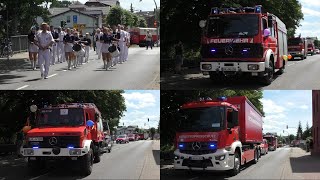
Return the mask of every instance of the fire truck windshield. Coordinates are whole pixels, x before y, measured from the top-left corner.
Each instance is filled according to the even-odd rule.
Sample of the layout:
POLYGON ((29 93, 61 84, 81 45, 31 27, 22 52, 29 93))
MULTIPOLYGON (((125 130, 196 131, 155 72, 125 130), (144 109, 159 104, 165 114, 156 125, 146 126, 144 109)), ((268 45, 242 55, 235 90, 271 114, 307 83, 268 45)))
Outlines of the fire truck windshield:
POLYGON ((178 123, 178 131, 184 132, 189 131, 187 132, 204 131, 220 131, 224 126, 225 112, 225 108, 221 106, 216 106, 214 107, 208 107, 198 108, 186 109, 180 110, 177 121, 178 123))
POLYGON ((242 36, 248 37, 257 35, 259 31, 259 22, 258 15, 252 14, 240 14, 242 15, 233 14, 231 15, 227 15, 221 16, 221 15, 209 17, 207 29, 207 33, 208 37, 215 37, 219 38, 224 37, 244 37, 242 36))
POLYGON ((299 38, 290 38, 292 39, 288 39, 288 46, 296 45, 300 45, 298 44, 303 43, 301 39, 299 38))
POLYGON ((38 121, 38 126, 77 126, 84 125, 84 114, 83 109, 77 108, 71 108, 69 109, 44 109, 40 111, 40 113, 38 121))

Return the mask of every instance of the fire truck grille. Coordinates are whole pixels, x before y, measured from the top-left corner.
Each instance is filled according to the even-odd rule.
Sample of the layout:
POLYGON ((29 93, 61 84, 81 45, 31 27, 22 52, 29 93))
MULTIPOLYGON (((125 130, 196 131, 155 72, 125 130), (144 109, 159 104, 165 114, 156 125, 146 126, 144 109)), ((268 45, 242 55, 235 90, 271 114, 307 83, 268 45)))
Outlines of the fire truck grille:
POLYGON ((50 136, 46 137, 43 137, 43 141, 35 142, 30 142, 29 140, 28 145, 30 147, 37 146, 40 148, 50 148, 55 147, 66 148, 70 146, 74 147, 75 148, 79 148, 80 146, 80 137, 78 136, 50 136), (49 141, 52 138, 56 138, 56 144, 51 141, 51 145, 49 141))
POLYGON ((201 168, 213 167, 212 161, 208 159, 202 160, 192 160, 187 159, 183 160, 182 166, 194 167, 201 168))
POLYGON ((262 44, 244 43, 235 43, 233 44, 215 44, 203 45, 201 51, 202 57, 205 58, 262 58, 263 56, 263 49, 262 44))
POLYGON ((180 152, 185 154, 196 155, 208 154, 215 153, 217 149, 216 147, 210 147, 210 144, 217 144, 214 142, 187 142, 189 143, 184 143, 185 147, 182 149, 180 149, 180 152))

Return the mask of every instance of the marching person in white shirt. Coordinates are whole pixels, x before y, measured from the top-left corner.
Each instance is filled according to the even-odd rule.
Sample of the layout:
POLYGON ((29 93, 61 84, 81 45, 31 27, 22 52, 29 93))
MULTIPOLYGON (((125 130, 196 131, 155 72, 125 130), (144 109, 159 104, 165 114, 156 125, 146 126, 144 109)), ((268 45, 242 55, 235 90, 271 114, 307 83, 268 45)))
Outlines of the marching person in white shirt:
POLYGON ((39 48, 39 60, 41 75, 42 78, 48 79, 49 68, 50 64, 50 51, 49 47, 55 42, 52 36, 51 32, 48 32, 48 24, 46 23, 42 23, 41 26, 42 32, 36 35, 35 39, 35 43, 39 48))
POLYGON ((58 60, 60 63, 65 62, 65 58, 64 45, 63 39, 64 39, 65 34, 64 30, 63 32, 61 27, 58 28, 58 33, 59 39, 57 45, 57 52, 58 60))
POLYGON ((124 62, 125 58, 125 54, 126 38, 126 34, 124 30, 124 27, 119 25, 118 27, 118 31, 120 34, 119 46, 120 48, 120 57, 119 59, 121 65, 124 62))
POLYGON ((128 53, 130 45, 130 33, 128 31, 128 27, 125 27, 126 38, 125 53, 124 61, 127 61, 128 59, 128 53))
POLYGON ((100 30, 99 27, 96 31, 95 37, 96 43, 96 53, 98 56, 99 61, 101 58, 102 53, 101 50, 102 42, 101 44, 100 39, 103 34, 100 30))
POLYGON ((53 26, 50 26, 51 33, 53 37, 53 38, 55 41, 56 42, 52 44, 51 51, 50 50, 51 56, 51 64, 54 65, 55 63, 55 58, 57 54, 57 43, 59 39, 59 36, 57 32, 55 31, 53 26))

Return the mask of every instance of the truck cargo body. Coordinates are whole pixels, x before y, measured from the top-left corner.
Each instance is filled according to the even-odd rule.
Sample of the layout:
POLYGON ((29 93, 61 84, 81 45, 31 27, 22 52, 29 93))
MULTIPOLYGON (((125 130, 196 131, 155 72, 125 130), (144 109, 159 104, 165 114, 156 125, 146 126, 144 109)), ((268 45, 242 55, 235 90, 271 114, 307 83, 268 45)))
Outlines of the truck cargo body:
POLYGON ((240 166, 253 160, 257 162, 260 155, 260 144, 262 141, 262 115, 252 104, 246 97, 231 97, 224 101, 212 101, 194 102, 186 104, 182 106, 178 116, 179 130, 176 134, 176 145, 174 165, 174 169, 197 170, 219 170, 217 171, 231 170, 232 174, 237 174, 240 170, 240 166))

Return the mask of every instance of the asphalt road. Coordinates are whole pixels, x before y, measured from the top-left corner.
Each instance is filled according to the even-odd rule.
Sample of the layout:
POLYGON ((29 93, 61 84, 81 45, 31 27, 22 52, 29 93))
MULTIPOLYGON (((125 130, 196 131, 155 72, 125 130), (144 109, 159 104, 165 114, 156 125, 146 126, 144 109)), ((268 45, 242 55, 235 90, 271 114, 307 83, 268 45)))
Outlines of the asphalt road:
POLYGON ((160 145, 156 150, 154 149, 155 145, 151 140, 131 142, 128 144, 114 144, 111 153, 104 153, 100 162, 94 164, 92 174, 86 177, 81 176, 77 174, 77 170, 72 167, 72 165, 59 162, 55 164, 47 164, 47 168, 32 175, 27 173, 26 164, 23 160, 16 159, 4 160, 0 158, 0 180, 18 179, 25 180, 36 180, 59 179, 66 179, 70 180, 75 179, 160 179, 160 174, 159 170, 160 166, 160 155, 159 151, 160 145))
POLYGON ((278 89, 298 90, 313 89, 320 89, 320 79, 318 78, 320 66, 320 55, 315 55, 313 56, 309 56, 304 60, 299 60, 297 59, 289 61, 286 66, 285 73, 281 75, 276 75, 275 79, 270 86, 265 86, 258 82, 258 79, 251 78, 249 79, 243 79, 227 80, 220 84, 216 84, 209 79, 209 76, 205 76, 200 73, 198 68, 196 69, 185 70, 183 75, 175 75, 172 73, 166 72, 161 74, 161 89, 171 90, 184 89, 202 89, 206 88, 217 89, 261 89, 265 90, 278 89))
POLYGON ((291 148, 289 147, 282 147, 284 148, 279 148, 275 151, 272 151, 267 154, 262 156, 257 164, 253 164, 249 163, 246 165, 241 167, 241 172, 237 175, 232 177, 228 176, 225 172, 206 172, 199 171, 201 172, 192 171, 194 172, 178 171, 174 171, 173 167, 167 166, 167 168, 163 168, 160 170, 161 178, 168 180, 172 179, 173 180, 177 180, 182 179, 195 180, 224 179, 282 179, 286 178, 285 175, 284 170, 289 161, 290 154, 291 148))
POLYGON ((30 62, 24 59, 7 60, 1 59, 0 62, 0 89, 5 90, 87 90, 98 90, 121 89, 160 89, 160 48, 156 47, 152 50, 146 50, 145 48, 131 47, 129 51, 129 60, 123 64, 119 64, 107 71, 103 68, 103 64, 102 60, 97 60, 97 56, 94 51, 90 51, 89 62, 76 69, 67 70, 67 63, 57 64, 50 67, 49 75, 49 79, 41 79, 39 69, 35 71, 30 69, 30 62))

